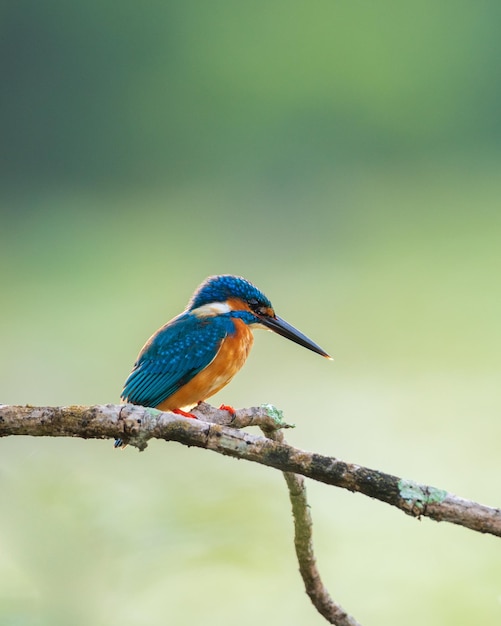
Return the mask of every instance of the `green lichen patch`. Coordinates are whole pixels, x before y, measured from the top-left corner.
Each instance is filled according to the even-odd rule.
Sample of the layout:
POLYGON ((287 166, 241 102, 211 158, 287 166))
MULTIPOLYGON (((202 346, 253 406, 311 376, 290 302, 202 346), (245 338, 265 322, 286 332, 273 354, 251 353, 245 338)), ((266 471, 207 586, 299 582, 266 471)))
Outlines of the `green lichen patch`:
POLYGON ((426 487, 409 480, 401 479, 398 482, 398 486, 400 495, 405 501, 422 510, 426 505, 443 502, 447 496, 447 491, 431 487, 426 487))
POLYGON ((447 491, 432 487, 429 487, 427 491, 428 493, 428 498, 427 503, 441 503, 446 499, 447 495, 447 491))
POLYGON ((261 408, 265 410, 267 414, 275 423, 278 427, 285 428, 293 428, 296 426, 293 424, 289 424, 284 421, 283 411, 271 404, 265 403, 266 404, 261 404, 261 408))

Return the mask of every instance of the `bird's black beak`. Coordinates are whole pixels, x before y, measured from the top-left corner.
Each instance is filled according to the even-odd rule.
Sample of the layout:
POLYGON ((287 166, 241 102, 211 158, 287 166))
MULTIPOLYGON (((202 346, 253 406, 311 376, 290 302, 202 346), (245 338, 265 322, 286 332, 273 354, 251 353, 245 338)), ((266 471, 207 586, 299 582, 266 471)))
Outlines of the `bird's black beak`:
POLYGON ((310 339, 284 320, 277 316, 260 316, 260 322, 265 326, 276 333, 328 359, 333 359, 327 353, 310 339))

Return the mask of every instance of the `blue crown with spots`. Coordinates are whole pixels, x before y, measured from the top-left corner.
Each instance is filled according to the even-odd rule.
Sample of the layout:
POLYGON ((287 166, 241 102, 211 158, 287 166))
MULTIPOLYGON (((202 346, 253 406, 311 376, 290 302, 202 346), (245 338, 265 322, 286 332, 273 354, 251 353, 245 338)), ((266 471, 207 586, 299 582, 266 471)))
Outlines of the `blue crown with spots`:
POLYGON ((192 310, 210 303, 217 302, 224 302, 231 298, 238 298, 246 302, 252 302, 261 306, 270 307, 272 306, 268 298, 258 289, 253 284, 241 277, 230 275, 220 275, 207 278, 194 293, 188 305, 188 309, 192 310))

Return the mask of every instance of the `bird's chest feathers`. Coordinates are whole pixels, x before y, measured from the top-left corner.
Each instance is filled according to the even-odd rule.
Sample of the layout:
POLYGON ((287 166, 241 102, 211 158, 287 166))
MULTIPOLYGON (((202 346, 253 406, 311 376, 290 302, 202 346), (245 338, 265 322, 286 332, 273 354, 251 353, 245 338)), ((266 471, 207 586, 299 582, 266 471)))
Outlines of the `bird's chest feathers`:
POLYGON ((226 385, 242 367, 247 357, 253 342, 253 334, 249 327, 241 320, 237 318, 231 320, 233 328, 222 340, 215 356, 209 364, 164 401, 157 406, 161 410, 171 410, 175 408, 189 409, 199 401, 204 400, 215 394, 226 385))
POLYGON ((253 334, 249 327, 240 319, 233 319, 232 321, 235 327, 235 332, 229 335, 222 341, 218 352, 212 362, 198 376, 206 380, 200 382, 205 384, 210 389, 209 394, 215 393, 229 382, 241 368, 245 362, 253 343, 253 334))

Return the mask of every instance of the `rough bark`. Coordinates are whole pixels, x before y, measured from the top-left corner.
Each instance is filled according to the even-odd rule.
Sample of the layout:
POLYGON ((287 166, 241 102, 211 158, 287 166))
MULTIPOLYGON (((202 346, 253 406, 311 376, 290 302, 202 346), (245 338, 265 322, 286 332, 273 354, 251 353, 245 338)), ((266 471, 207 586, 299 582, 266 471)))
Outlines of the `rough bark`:
POLYGON ((111 405, 93 406, 41 407, 0 405, 0 436, 17 435, 94 438, 119 438, 141 450, 146 448, 148 440, 155 438, 208 449, 224 455, 256 462, 283 471, 302 475, 314 480, 363 494, 389 504, 414 517, 428 517, 437 521, 446 521, 480 532, 501 536, 501 510, 461 498, 444 490, 324 455, 305 451, 282 442, 240 430, 248 426, 264 426, 269 432, 289 426, 282 422, 276 410, 269 406, 238 409, 234 415, 203 404, 192 412, 200 419, 191 419, 154 409, 131 405, 111 405))
POLYGON ((296 554, 306 591, 316 609, 328 622, 337 626, 360 626, 358 622, 333 600, 322 581, 317 567, 312 538, 312 520, 307 499, 304 477, 364 494, 394 506, 409 515, 454 523, 479 532, 501 536, 501 510, 460 498, 446 491, 361 466, 344 462, 332 457, 304 451, 287 444, 281 431, 292 426, 283 422, 281 412, 270 405, 232 411, 216 409, 207 404, 202 404, 192 411, 198 419, 191 419, 175 414, 133 405, 42 407, 0 405, 0 437, 16 435, 115 439, 144 451, 149 440, 155 438, 208 449, 222 454, 263 464, 282 471, 288 486, 294 521, 296 554), (259 436, 240 430, 249 426, 259 426, 265 435, 259 436))

